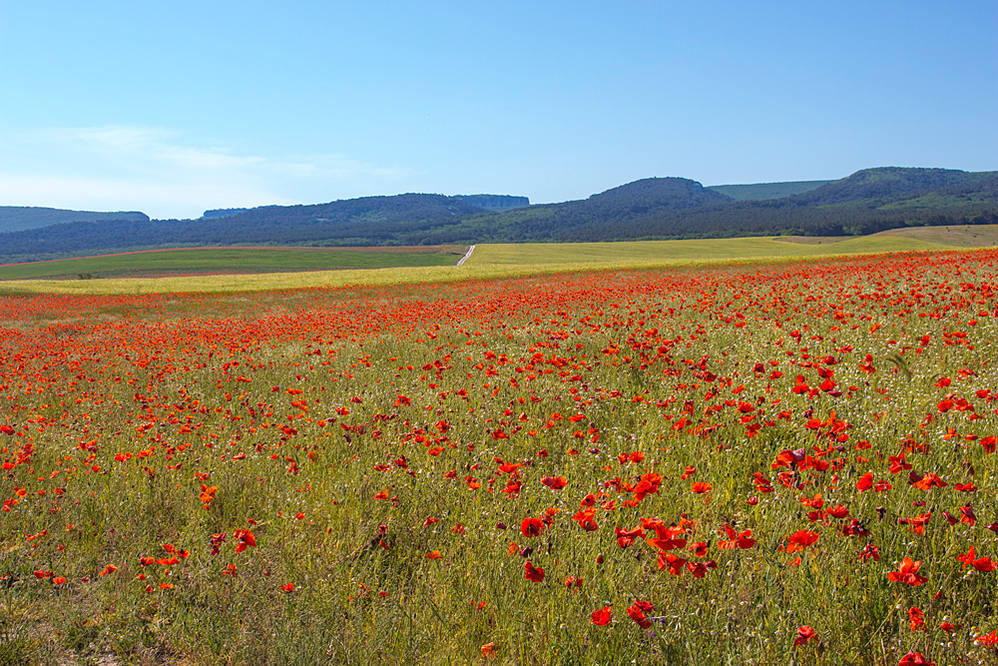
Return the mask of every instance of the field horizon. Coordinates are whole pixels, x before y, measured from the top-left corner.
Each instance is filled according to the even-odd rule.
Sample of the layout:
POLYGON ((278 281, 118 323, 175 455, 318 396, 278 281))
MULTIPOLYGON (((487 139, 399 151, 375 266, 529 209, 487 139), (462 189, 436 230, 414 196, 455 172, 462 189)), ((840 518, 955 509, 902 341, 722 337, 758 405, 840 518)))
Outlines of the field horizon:
POLYGON ((692 266, 710 263, 806 260, 812 258, 900 252, 965 250, 969 247, 990 247, 998 244, 998 225, 964 225, 894 230, 858 237, 811 237, 769 236, 691 240, 558 243, 479 244, 461 269, 454 265, 468 246, 312 248, 256 247, 158 249, 0 266, 0 293, 140 293, 253 291, 307 287, 431 282, 590 270, 692 266), (101 277, 104 272, 153 273, 155 277, 101 277), (317 259, 324 264, 337 263, 343 267, 333 271, 315 271, 317 259), (83 273, 88 279, 60 279, 46 276, 83 273), (287 259, 300 263, 289 270, 287 259), (358 271, 357 264, 368 266, 358 271))

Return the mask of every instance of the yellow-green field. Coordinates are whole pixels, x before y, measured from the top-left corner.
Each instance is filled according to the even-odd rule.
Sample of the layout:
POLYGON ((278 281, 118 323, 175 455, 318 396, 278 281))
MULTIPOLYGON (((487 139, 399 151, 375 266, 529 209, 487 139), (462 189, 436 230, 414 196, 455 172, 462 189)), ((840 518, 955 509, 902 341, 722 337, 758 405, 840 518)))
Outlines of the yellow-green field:
POLYGON ((36 293, 125 294, 188 292, 229 292, 274 290, 313 287, 439 282, 476 278, 493 278, 576 271, 699 265, 749 261, 793 260, 817 257, 895 252, 938 251, 992 246, 998 242, 998 224, 961 227, 906 228, 861 237, 837 238, 752 237, 740 238, 588 243, 479 244, 464 266, 413 266, 360 269, 230 274, 169 276, 152 278, 111 278, 84 280, 0 280, 0 293, 36 293))
POLYGON ((898 238, 903 238, 956 247, 989 247, 998 245, 998 225, 950 225, 948 226, 908 227, 888 230, 862 238, 845 240, 841 237, 819 236, 791 236, 777 237, 780 241, 798 244, 824 245, 845 243, 852 240, 880 242, 898 238))
POLYGON ((659 265, 663 262, 771 258, 794 258, 840 254, 857 254, 906 251, 924 251, 953 249, 948 245, 902 236, 885 236, 878 234, 819 245, 809 245, 785 242, 778 237, 759 237, 657 241, 546 244, 540 243, 479 245, 465 266, 576 264, 617 264, 621 263, 659 265))

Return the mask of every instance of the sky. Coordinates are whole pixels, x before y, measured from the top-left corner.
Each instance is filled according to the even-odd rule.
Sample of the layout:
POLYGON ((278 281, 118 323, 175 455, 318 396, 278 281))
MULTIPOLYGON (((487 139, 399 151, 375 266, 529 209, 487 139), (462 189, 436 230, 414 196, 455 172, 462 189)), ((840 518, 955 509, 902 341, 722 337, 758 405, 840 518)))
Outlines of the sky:
POLYGON ((351 197, 408 192, 516 194, 537 203, 577 199, 642 177, 683 176, 707 185, 838 178, 872 166, 925 166, 981 170, 998 170, 998 4, 994 0, 874 2, 567 2, 442 2, 230 1, 150 3, 0 0, 0 205, 34 205, 94 210, 142 210, 154 218, 196 217, 207 208, 322 202, 351 197))

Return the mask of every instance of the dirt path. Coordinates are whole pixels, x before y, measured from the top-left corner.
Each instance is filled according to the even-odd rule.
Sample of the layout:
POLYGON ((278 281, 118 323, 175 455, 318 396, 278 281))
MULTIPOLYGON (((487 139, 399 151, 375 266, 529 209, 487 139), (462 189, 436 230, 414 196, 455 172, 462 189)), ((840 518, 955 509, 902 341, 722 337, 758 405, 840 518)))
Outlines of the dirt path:
POLYGON ((476 246, 476 245, 472 244, 469 248, 467 252, 457 263, 457 267, 461 267, 465 262, 472 254, 476 246))

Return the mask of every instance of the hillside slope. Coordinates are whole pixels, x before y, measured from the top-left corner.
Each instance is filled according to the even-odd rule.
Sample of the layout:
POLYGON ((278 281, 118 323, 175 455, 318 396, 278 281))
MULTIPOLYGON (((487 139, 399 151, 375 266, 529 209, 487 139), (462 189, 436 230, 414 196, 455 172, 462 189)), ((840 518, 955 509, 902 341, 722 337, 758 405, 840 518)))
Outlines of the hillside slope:
POLYGON ((444 221, 483 213, 484 209, 468 204, 458 198, 432 194, 404 194, 343 200, 313 205, 267 206, 218 217, 207 217, 196 220, 115 220, 103 222, 76 222, 14 232, 0 235, 0 257, 9 261, 44 259, 75 254, 95 254, 138 248, 247 244, 298 245, 322 244, 333 245, 365 245, 398 244, 378 242, 379 230, 386 225, 433 225, 444 221), (359 243, 349 236, 361 236, 359 243))
MULTIPOLYGON (((998 223, 998 172, 973 173, 952 170, 887 168, 865 170, 799 195, 759 201, 733 201, 687 180, 688 192, 700 191, 718 196, 713 201, 685 199, 688 205, 645 207, 618 202, 616 210, 601 206, 597 198, 549 207, 540 206, 457 221, 435 230, 427 237, 436 243, 453 242, 590 241, 675 238, 725 237, 751 235, 861 235, 904 226, 998 223)), ((419 241, 400 233, 399 238, 411 243, 419 241)))
POLYGON ((9 206, 0 206, 0 233, 11 232, 43 227, 58 224, 77 222, 92 222, 118 220, 141 221, 148 221, 150 217, 140 212, 103 212, 81 211, 41 207, 9 206))
POLYGON ((721 193, 737 201, 751 201, 781 198, 810 191, 834 181, 828 180, 817 180, 815 181, 798 181, 746 184, 734 184, 707 186, 706 189, 721 193))
POLYGON ((408 245, 703 238, 761 235, 840 236, 868 234, 902 227, 998 223, 998 172, 968 172, 956 170, 888 167, 864 170, 805 192, 781 198, 740 201, 685 178, 648 178, 616 187, 582 200, 490 211, 468 203, 476 198, 426 194, 368 197, 311 205, 261 207, 221 217, 193 220, 76 222, 0 234, 0 260, 17 261, 108 252, 139 248, 246 244, 336 246, 363 245, 408 245))

